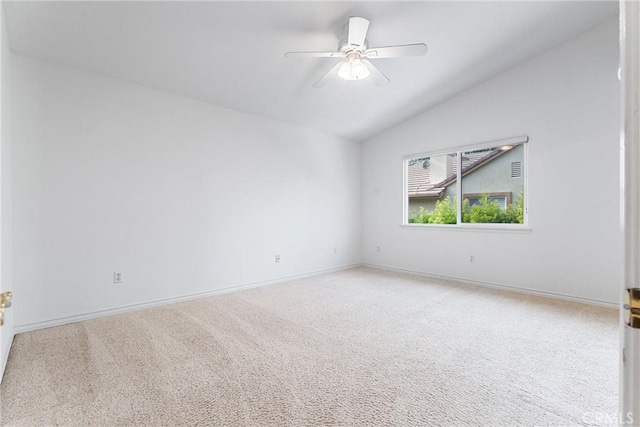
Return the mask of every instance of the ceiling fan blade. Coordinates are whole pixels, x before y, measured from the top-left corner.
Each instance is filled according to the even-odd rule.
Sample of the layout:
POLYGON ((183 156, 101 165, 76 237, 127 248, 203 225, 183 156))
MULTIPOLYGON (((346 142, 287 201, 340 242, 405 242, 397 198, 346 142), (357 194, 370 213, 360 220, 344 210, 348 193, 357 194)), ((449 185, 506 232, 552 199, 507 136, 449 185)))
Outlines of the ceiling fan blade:
POLYGON ((371 73, 371 78, 374 83, 379 86, 385 85, 390 82, 389 78, 386 76, 377 68, 369 61, 363 58, 362 61, 367 67, 371 73))
POLYGON ((304 58, 313 57, 334 58, 341 58, 345 56, 343 52, 288 52, 283 55, 288 58, 304 58))
POLYGON ((317 88, 321 88, 323 87, 328 83, 338 78, 337 73, 338 69, 339 69, 343 62, 344 61, 340 61, 325 74, 317 81, 313 84, 313 87, 317 88))
POLYGON ((359 17, 349 17, 348 36, 348 45, 364 46, 365 41, 369 25, 369 21, 367 19, 359 17))
POLYGON ((368 58, 374 59, 403 57, 420 56, 425 55, 428 50, 427 45, 423 43, 416 44, 412 44, 392 46, 371 48, 366 51, 364 55, 368 58))

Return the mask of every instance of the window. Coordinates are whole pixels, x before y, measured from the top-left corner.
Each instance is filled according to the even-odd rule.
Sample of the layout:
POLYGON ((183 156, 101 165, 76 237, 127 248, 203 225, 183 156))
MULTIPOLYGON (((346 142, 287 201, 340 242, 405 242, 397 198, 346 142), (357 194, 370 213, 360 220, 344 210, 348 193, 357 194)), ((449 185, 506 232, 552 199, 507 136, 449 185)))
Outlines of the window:
POLYGON ((457 212, 452 202, 451 191, 455 191, 457 172, 457 153, 446 153, 438 155, 413 158, 406 161, 407 185, 407 200, 408 208, 411 213, 406 221, 410 223, 453 224, 457 224, 457 212))
MULTIPOLYGON (((487 200, 491 202, 496 202, 503 210, 507 208, 511 202, 511 192, 504 192, 502 193, 486 193, 487 200)), ((467 200, 470 207, 477 205, 481 205, 481 199, 484 194, 480 193, 475 193, 467 194, 469 193, 463 195, 463 200, 467 200)))
POLYGON ((404 224, 442 224, 452 226, 463 224, 526 224, 525 175, 527 136, 500 141, 496 141, 455 151, 430 153, 405 158, 405 193, 404 224))

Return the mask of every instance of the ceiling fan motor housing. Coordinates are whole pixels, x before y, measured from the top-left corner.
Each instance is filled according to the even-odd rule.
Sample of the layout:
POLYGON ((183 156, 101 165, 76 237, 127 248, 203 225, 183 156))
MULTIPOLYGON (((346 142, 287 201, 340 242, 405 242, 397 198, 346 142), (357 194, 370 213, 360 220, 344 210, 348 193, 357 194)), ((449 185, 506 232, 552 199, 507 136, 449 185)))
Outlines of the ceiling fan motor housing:
POLYGON ((339 46, 338 51, 344 53, 346 57, 350 52, 358 52, 362 56, 368 48, 368 41, 365 40, 361 46, 349 44, 347 40, 343 40, 337 45, 339 46))

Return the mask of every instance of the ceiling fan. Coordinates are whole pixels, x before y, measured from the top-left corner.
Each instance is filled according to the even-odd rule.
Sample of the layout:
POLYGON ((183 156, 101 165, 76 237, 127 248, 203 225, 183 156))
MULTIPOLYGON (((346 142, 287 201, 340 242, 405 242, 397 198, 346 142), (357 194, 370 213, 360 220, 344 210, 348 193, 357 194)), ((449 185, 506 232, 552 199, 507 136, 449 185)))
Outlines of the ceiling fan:
POLYGON ((366 37, 370 22, 366 19, 361 17, 350 17, 348 22, 347 39, 340 42, 336 52, 286 52, 284 57, 293 58, 322 57, 327 58, 344 58, 338 63, 312 86, 319 88, 324 86, 337 76, 345 80, 363 80, 370 77, 378 85, 383 85, 389 82, 388 78, 371 63, 368 59, 397 58, 401 57, 420 56, 427 54, 427 45, 422 43, 370 48, 367 43, 366 37))

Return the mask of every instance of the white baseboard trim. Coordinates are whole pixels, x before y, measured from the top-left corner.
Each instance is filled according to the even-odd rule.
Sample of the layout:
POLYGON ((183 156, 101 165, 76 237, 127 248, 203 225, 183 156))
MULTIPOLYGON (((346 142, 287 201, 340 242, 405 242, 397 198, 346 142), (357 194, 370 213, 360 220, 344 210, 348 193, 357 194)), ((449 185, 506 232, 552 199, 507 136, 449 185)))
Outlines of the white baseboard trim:
POLYGON ((362 266, 380 270, 409 274, 435 279, 454 282, 469 286, 488 288, 544 297, 604 307, 618 309, 619 307, 616 303, 574 296, 551 292, 492 283, 477 281, 451 276, 446 276, 428 273, 412 270, 374 264, 363 263, 362 266))
POLYGON ((292 281, 336 272, 354 268, 361 266, 361 264, 352 264, 339 267, 325 269, 263 281, 256 282, 207 291, 195 293, 138 303, 65 317, 52 319, 50 320, 15 326, 15 334, 23 333, 51 327, 59 326, 111 315, 134 311, 142 309, 165 305, 195 299, 234 292, 292 281))

